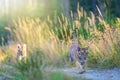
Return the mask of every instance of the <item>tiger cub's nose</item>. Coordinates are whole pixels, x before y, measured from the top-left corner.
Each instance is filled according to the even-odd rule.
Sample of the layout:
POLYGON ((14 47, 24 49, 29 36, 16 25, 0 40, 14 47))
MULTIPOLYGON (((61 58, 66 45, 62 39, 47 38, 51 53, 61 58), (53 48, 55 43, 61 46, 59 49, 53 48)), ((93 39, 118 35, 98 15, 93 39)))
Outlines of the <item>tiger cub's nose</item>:
POLYGON ((85 63, 86 62, 81 62, 81 65, 84 65, 85 63))

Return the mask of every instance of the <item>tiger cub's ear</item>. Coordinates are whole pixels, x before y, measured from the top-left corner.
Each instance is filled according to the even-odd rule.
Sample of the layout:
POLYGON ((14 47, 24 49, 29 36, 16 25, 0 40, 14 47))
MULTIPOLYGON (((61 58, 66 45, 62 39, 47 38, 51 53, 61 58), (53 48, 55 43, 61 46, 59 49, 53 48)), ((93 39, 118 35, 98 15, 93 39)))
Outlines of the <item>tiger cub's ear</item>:
POLYGON ((77 47, 77 50, 80 51, 80 47, 77 47))
POLYGON ((87 46, 86 48, 86 52, 87 54, 89 50, 89 46, 87 46))
POLYGON ((17 49, 20 50, 21 50, 21 45, 19 44, 17 44, 17 49))
POLYGON ((89 49, 89 46, 87 46, 86 49, 89 49))

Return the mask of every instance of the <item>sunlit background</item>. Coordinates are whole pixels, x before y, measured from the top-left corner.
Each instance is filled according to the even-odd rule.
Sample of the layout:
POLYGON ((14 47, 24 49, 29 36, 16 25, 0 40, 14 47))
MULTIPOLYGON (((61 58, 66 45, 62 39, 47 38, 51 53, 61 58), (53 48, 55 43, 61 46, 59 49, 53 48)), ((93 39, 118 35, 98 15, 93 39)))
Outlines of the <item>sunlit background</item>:
POLYGON ((60 0, 0 0, 0 16, 6 16, 6 15, 11 17, 22 16, 29 16, 33 17, 38 16, 45 16, 49 14, 53 14, 55 11, 59 11, 60 10, 59 8, 59 4, 58 4, 60 0))

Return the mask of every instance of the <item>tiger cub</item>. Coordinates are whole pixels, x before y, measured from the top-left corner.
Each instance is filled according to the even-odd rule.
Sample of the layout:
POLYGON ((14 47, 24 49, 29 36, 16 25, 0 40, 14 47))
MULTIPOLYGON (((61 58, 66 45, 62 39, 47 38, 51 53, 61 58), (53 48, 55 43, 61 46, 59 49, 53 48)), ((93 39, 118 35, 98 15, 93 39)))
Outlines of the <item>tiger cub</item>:
POLYGON ((27 53, 26 47, 27 49, 26 44, 20 45, 22 44, 17 44, 17 57, 20 61, 22 58, 26 58, 27 55, 26 51, 27 53))
POLYGON ((78 47, 78 49, 76 57, 76 65, 79 71, 79 73, 81 73, 85 72, 86 68, 86 64, 88 55, 88 51, 89 47, 83 48, 78 47))
POLYGON ((78 46, 75 47, 77 48, 73 47, 72 48, 72 49, 70 53, 70 56, 71 62, 75 62, 76 64, 77 70, 78 68, 79 73, 81 73, 85 72, 86 68, 86 64, 88 55, 89 46, 85 48, 81 48, 78 46))

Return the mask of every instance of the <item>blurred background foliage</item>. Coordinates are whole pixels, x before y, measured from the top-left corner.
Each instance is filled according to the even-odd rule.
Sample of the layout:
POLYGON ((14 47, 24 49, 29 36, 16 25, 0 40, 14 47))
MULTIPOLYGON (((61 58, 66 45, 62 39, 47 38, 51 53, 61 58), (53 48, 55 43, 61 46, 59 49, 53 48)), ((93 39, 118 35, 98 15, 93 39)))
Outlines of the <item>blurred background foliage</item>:
MULTIPOLYGON (((3 28, 8 25, 11 24, 12 19, 15 19, 22 16, 23 17, 27 16, 35 18, 36 17, 40 17, 38 18, 44 19, 44 17, 48 16, 48 15, 53 18, 55 22, 58 15, 60 16, 62 12, 67 18, 70 18, 71 16, 71 10, 73 13, 77 13, 78 2, 79 3, 81 8, 83 8, 83 11, 86 11, 88 16, 89 15, 91 10, 95 15, 96 16, 100 15, 99 11, 100 9, 101 14, 104 18, 105 20, 111 24, 114 24, 115 22, 116 17, 120 17, 120 9, 119 11, 120 5, 119 6, 120 2, 119 0, 56 0, 58 1, 54 0, 11 0, 13 1, 7 0, 0 0, 0 12, 1 10, 0 17, 0 36, 5 38, 7 31, 3 28), (98 6, 99 10, 97 8, 98 6)), ((0 39, 0 45, 2 42, 1 38, 0 39)), ((82 20, 84 20, 83 18, 82 20)))

